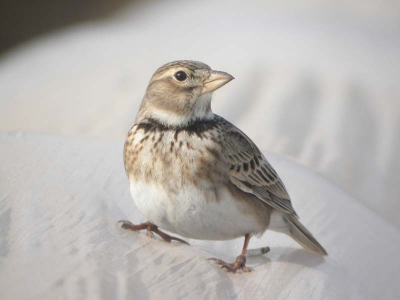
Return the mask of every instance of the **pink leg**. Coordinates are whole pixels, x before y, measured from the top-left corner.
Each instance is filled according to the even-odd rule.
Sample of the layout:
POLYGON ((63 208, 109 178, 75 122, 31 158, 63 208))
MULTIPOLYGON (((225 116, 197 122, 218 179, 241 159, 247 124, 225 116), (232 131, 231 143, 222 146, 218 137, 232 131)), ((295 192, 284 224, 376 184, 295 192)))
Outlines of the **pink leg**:
POLYGON ((157 226, 148 221, 148 222, 143 223, 136 225, 135 225, 130 222, 125 220, 122 220, 117 223, 122 223, 121 228, 127 229, 135 231, 143 230, 147 229, 147 235, 150 237, 155 238, 153 232, 157 234, 165 241, 170 243, 173 239, 174 240, 187 244, 188 245, 190 244, 183 240, 169 235, 159 230, 157 226))

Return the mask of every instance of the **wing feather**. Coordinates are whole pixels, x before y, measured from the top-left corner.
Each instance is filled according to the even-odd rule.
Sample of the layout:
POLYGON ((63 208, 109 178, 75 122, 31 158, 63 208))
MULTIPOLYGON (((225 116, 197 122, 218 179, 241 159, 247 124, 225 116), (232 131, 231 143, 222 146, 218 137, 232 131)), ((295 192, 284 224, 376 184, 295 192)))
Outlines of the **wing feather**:
POLYGON ((276 172, 254 143, 245 134, 232 124, 222 118, 224 133, 222 143, 222 151, 227 161, 230 165, 229 172, 231 182, 240 189, 245 192, 253 194, 262 201, 281 212, 298 217, 291 203, 290 197, 283 183, 276 172))

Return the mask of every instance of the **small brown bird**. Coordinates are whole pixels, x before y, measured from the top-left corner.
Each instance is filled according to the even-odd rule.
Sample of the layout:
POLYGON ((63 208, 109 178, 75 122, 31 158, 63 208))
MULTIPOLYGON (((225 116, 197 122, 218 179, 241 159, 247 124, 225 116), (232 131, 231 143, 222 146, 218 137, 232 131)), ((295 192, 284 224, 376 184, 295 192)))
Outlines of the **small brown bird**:
POLYGON ((204 63, 192 61, 175 61, 160 67, 151 79, 134 124, 127 135, 124 150, 124 162, 130 185, 131 194, 138 208, 149 221, 136 226, 128 221, 122 221, 122 228, 134 230, 147 230, 148 235, 154 237, 153 231, 169 242, 173 240, 184 241, 161 232, 158 227, 188 238, 206 240, 228 240, 240 237, 245 237, 243 250, 234 263, 230 264, 218 259, 213 259, 228 271, 235 272, 239 269, 247 272, 252 270, 245 266, 247 249, 250 238, 254 235, 261 235, 268 229, 288 234, 305 248, 321 255, 327 255, 326 251, 300 222, 284 185, 278 175, 254 143, 245 134, 232 124, 211 111, 211 93, 231 81, 233 77, 227 73, 213 70, 204 63))

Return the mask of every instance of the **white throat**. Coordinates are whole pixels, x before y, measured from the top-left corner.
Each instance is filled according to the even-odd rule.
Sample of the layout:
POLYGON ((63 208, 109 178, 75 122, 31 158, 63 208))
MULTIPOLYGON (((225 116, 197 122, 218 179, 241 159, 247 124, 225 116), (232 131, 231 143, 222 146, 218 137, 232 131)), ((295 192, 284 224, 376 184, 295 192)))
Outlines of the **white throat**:
POLYGON ((196 99, 196 105, 194 105, 193 110, 187 114, 180 114, 169 111, 167 111, 153 107, 151 111, 147 111, 144 116, 145 117, 152 118, 157 120, 167 126, 184 126, 195 120, 209 120, 214 118, 214 114, 211 110, 211 103, 212 93, 207 94, 203 95, 196 99))

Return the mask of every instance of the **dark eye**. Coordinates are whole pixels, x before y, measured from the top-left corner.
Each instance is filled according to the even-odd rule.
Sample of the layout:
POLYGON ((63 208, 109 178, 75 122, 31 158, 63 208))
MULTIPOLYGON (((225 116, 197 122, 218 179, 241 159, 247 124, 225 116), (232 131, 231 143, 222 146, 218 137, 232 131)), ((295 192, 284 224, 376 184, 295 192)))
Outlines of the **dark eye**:
POLYGON ((186 73, 182 71, 179 71, 175 73, 174 77, 179 81, 185 81, 187 77, 187 74, 186 73))

